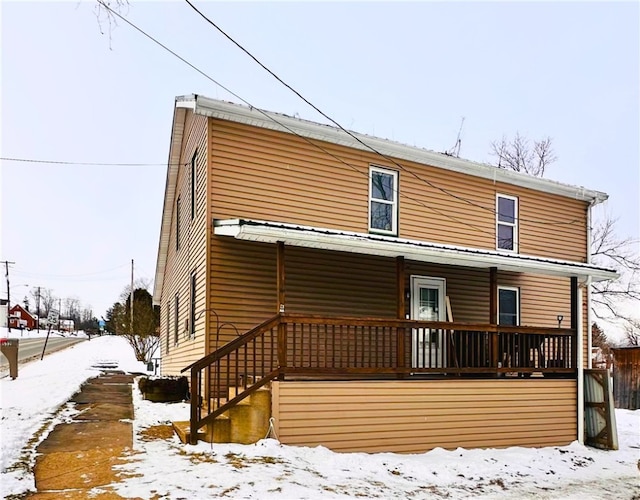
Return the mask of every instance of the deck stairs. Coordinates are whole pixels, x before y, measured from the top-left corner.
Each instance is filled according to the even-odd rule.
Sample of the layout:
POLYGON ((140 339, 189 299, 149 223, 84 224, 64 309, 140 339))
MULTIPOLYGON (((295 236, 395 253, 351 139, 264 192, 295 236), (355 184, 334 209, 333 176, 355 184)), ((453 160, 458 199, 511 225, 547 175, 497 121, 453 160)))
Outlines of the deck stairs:
MULTIPOLYGON (((212 423, 205 425, 198 433, 198 440, 210 443, 227 443, 250 444, 254 443, 261 439, 265 438, 269 431, 269 420, 271 416, 271 390, 269 384, 252 394, 214 419, 212 423)), ((190 443, 190 421, 171 422, 173 427, 180 440, 184 443, 190 443)), ((220 406, 244 390, 240 387, 230 387, 228 399, 220 399, 220 406)))

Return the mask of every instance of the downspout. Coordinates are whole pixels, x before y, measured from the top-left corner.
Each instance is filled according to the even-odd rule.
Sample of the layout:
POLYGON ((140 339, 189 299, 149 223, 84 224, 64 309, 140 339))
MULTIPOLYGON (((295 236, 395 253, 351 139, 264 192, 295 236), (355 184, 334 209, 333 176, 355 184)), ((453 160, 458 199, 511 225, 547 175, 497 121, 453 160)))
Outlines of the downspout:
POLYGON ((577 354, 578 376, 577 390, 578 402, 577 441, 584 445, 584 430, 585 426, 584 421, 584 352, 583 343, 584 339, 583 328, 582 299, 582 287, 578 286, 577 289, 576 300, 578 308, 576 331, 577 335, 577 344, 578 350, 577 354))
MULTIPOLYGON (((587 365, 588 369, 592 369, 592 358, 591 354, 592 338, 592 324, 591 301, 591 276, 588 276, 585 284, 585 288, 587 295, 587 331, 588 345, 589 347, 587 365)), ((592 200, 587 208, 587 264, 592 264, 592 259, 591 254, 592 218, 591 211, 594 201, 592 200)))

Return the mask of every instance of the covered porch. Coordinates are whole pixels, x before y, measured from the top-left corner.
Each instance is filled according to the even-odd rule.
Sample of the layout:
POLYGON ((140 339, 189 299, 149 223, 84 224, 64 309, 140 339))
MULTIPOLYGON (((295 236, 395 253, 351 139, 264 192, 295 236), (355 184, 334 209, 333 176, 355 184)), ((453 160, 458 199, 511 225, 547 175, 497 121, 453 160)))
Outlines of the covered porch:
POLYGON ((616 273, 587 264, 448 246, 395 238, 259 221, 228 220, 214 222, 215 236, 230 237, 235 241, 251 241, 275 245, 276 305, 275 315, 184 369, 191 372, 192 402, 191 417, 192 437, 202 427, 271 381, 307 381, 455 379, 576 378, 582 363, 584 321, 582 317, 583 302, 581 286, 593 279, 612 279, 616 273), (353 316, 291 312, 289 305, 287 267, 289 251, 305 248, 329 252, 345 252, 394 258, 392 305, 386 301, 384 314, 353 316), (558 325, 521 325, 499 311, 499 273, 531 273, 563 278, 567 282, 565 314, 553 315, 558 325), (478 307, 485 321, 454 321, 446 290, 434 276, 422 276, 406 272, 410 262, 417 270, 422 263, 466 269, 475 275, 486 276, 484 294, 488 301, 479 299, 472 306, 478 319, 478 307))

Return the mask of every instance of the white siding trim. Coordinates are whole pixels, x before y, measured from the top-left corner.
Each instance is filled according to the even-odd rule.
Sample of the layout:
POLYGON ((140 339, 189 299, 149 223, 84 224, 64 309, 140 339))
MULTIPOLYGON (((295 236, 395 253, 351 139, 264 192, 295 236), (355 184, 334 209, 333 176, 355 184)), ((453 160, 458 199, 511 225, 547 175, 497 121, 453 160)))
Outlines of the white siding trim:
POLYGON ((400 256, 417 261, 480 268, 496 267, 502 271, 526 272, 565 277, 576 276, 584 282, 588 276, 597 281, 615 279, 619 276, 615 271, 594 266, 585 263, 543 258, 533 256, 454 246, 387 236, 264 221, 235 219, 214 220, 214 234, 220 236, 230 236, 238 239, 271 243, 281 241, 288 245, 382 256, 394 258, 400 256))
MULTIPOLYGON (((491 180, 506 183, 596 204, 604 201, 609 198, 606 193, 590 190, 580 186, 573 186, 489 165, 462 159, 404 144, 363 134, 352 132, 354 136, 384 155, 398 159, 403 159, 491 180)), ((261 110, 192 94, 175 98, 178 106, 193 109, 195 113, 214 118, 287 133, 294 132, 300 136, 371 152, 371 149, 363 145, 341 130, 335 127, 288 116, 284 114, 261 110)))

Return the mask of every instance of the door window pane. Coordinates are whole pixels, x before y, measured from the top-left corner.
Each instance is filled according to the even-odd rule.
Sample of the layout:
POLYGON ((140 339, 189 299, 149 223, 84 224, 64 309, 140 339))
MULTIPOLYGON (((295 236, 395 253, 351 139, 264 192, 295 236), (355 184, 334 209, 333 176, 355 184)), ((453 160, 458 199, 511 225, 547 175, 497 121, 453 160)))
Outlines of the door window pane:
POLYGON ((439 321, 438 298, 438 289, 432 288, 421 288, 420 291, 419 314, 419 320, 426 321, 439 321))

